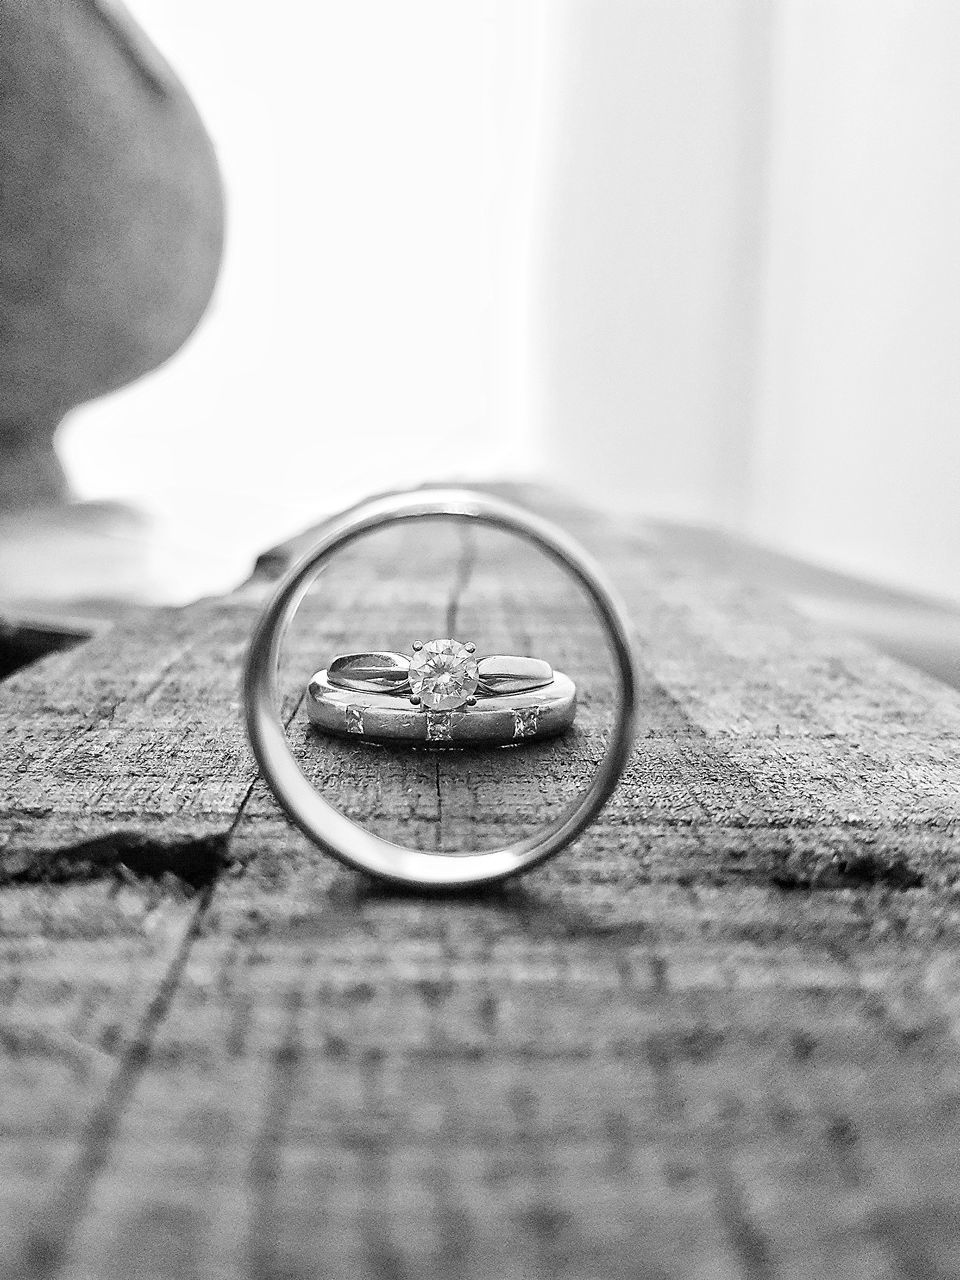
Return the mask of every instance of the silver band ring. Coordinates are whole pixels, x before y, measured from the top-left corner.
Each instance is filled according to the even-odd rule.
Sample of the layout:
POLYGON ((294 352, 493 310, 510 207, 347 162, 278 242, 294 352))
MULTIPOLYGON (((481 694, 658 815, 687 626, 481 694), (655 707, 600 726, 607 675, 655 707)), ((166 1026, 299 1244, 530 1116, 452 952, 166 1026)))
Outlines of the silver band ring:
POLYGON ((635 720, 637 683, 624 612, 602 576, 576 544, 552 524, 495 497, 468 490, 432 489, 397 494, 368 501, 327 522, 315 547, 284 577, 256 624, 247 655, 243 690, 248 736, 262 774, 287 815, 310 838, 342 862, 388 880, 432 888, 452 888, 498 881, 531 867, 560 851, 589 825, 612 794, 630 754, 635 720), (284 633, 313 579, 334 555, 373 530, 400 521, 440 518, 476 521, 527 540, 570 575, 587 596, 605 629, 619 685, 606 751, 589 784, 561 816, 533 833, 491 850, 429 854, 402 846, 366 830, 327 801, 304 775, 289 745, 280 715, 278 667, 284 633))
POLYGON ((314 674, 307 687, 306 704, 310 721, 324 732, 379 741, 412 742, 438 747, 511 745, 556 736, 572 725, 576 708, 576 689, 572 680, 561 672, 554 672, 550 681, 529 691, 470 700, 474 705, 445 710, 412 706, 409 700, 391 693, 362 691, 337 685, 327 669, 314 674))

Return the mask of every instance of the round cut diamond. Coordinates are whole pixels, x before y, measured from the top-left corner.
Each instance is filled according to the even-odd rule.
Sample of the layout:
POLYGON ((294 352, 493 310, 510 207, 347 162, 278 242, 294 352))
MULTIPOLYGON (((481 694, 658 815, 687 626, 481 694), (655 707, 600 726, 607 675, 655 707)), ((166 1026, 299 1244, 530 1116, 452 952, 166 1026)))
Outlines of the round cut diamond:
POLYGON ((476 691, 479 681, 477 660, 463 644, 451 639, 436 639, 425 644, 413 656, 410 662, 409 675, 412 696, 419 698, 424 707, 431 710, 448 711, 463 707, 476 691))

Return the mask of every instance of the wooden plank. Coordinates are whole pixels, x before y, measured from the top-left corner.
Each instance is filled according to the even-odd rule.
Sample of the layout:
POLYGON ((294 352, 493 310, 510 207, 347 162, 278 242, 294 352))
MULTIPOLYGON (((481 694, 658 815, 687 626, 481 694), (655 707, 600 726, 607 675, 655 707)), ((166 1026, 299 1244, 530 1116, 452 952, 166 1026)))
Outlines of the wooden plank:
POLYGON ((0 1275, 25 1277, 54 1274, 59 1249, 85 1210, 87 1191, 111 1149, 115 1120, 127 1103, 144 1049, 162 1018, 186 954, 199 907, 174 884, 142 884, 104 881, 82 886, 7 886, 0 895, 0 1053, 3 1065, 0 1093, 0 1275))
MULTIPOLYGON (((0 687, 5 735, 28 754, 0 761, 7 938, 2 978, 27 998, 0 1018, 6 1062, 0 1184, 29 1187, 5 1202, 4 1277, 411 1276, 599 1277, 950 1276, 960 1270, 957 1037, 960 995, 956 896, 959 697, 938 685, 818 629, 754 590, 691 561, 651 554, 633 535, 571 515, 621 585, 637 625, 645 710, 635 757, 614 802, 577 846, 517 884, 441 900, 381 888, 339 867, 288 827, 251 771, 236 718, 237 662, 271 570, 225 601, 140 616, 82 649, 45 660, 0 687), (91 1055, 103 1020, 120 1027, 108 1066, 63 1085, 56 1063, 66 1034, 91 1055), (90 936, 60 948, 58 931, 84 911, 90 936), (120 915, 107 889, 120 864, 131 868, 120 915), (146 926, 151 912, 172 913, 162 946, 146 926), (51 1034, 23 1040, 25 1009, 51 1034), (30 895, 45 895, 47 924, 34 924, 30 895), (149 878, 173 870, 203 887, 149 878)), ((401 532, 329 575, 291 636, 283 689, 293 745, 312 774, 350 812, 427 849, 483 841, 544 819, 562 789, 582 784, 600 748, 612 691, 592 624, 562 582, 494 539, 456 534, 426 551, 401 532), (390 648, 427 632, 470 633, 484 645, 543 652, 582 683, 578 734, 551 746, 491 753, 406 753, 322 740, 306 728, 297 698, 318 657, 357 638, 390 648)))

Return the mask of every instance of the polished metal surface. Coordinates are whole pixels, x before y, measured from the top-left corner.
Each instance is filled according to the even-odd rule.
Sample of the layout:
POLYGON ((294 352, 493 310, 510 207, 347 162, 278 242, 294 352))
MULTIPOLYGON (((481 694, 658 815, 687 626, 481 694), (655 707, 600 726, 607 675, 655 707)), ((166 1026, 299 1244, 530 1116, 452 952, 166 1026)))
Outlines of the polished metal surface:
POLYGON ((480 660, 478 666, 480 681, 478 692, 496 695, 521 692, 547 686, 554 679, 554 673, 550 663, 538 658, 501 655, 491 655, 480 660))
POLYGON ((390 880, 432 888, 451 888, 494 881, 516 874, 559 852, 589 825, 611 794, 629 757, 634 733, 637 683, 625 615, 603 575, 571 538, 550 523, 498 498, 465 489, 432 489, 391 495, 366 502, 329 521, 315 547, 282 580, 254 629, 245 667, 244 698, 247 730, 259 767, 281 806, 306 835, 345 863, 390 880), (278 691, 278 665, 284 633, 306 591, 323 566, 337 553, 375 529, 397 522, 442 518, 475 521, 521 537, 563 568, 584 591, 605 629, 619 685, 607 747, 588 788, 573 800, 564 814, 534 833, 490 850, 451 854, 423 852, 406 848, 368 831, 331 805, 310 783, 294 757, 281 720, 278 691))
MULTIPOLYGON (((406 654, 390 652, 374 652, 337 655, 326 669, 326 677, 330 685, 360 692, 393 694, 402 697, 410 694, 409 674, 411 659, 406 654)), ((523 692, 549 685, 554 675, 551 665, 544 660, 525 656, 492 655, 477 659, 479 681, 476 692, 481 697, 523 692)))
POLYGON ((425 711, 389 693, 363 692, 335 685, 327 671, 321 670, 312 677, 307 687, 306 706, 311 721, 322 731, 348 737, 423 744, 434 746, 457 745, 497 746, 550 737, 564 732, 575 720, 576 690, 572 679, 557 671, 548 683, 528 692, 488 696, 469 707, 448 711, 425 711))
POLYGON ((326 670, 329 683, 344 689, 375 693, 394 693, 400 695, 409 693, 409 657, 405 654, 386 652, 337 655, 326 670))

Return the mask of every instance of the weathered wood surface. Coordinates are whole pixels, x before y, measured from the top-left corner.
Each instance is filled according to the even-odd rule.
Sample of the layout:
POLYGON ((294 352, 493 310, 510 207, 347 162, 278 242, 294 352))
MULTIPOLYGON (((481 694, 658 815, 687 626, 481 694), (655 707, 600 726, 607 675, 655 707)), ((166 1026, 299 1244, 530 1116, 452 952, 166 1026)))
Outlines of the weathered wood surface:
MULTIPOLYGON (((237 681, 245 641, 280 558, 229 599, 136 614, 86 645, 42 661, 0 685, 0 1055, 0 1273, 5 1280, 146 1278, 537 1277, 945 1277, 960 1274, 960 902, 957 898, 960 696, 822 631, 728 575, 653 553, 625 532, 569 515, 621 586, 635 620, 643 687, 642 727, 631 767, 603 817, 575 847, 527 877, 496 890, 438 899, 384 889, 328 860, 286 824, 253 771, 240 726, 237 681)), ((308 771, 356 817, 426 848, 461 846, 539 822, 586 774, 600 749, 612 691, 589 618, 563 585, 521 553, 456 533, 428 552, 405 531, 332 573, 292 634, 283 678, 291 737, 308 771), (305 727, 297 691, 327 653, 355 643, 395 648, 420 635, 448 633, 547 656, 582 684, 578 732, 555 745, 491 753, 407 753, 320 739, 305 727)))

